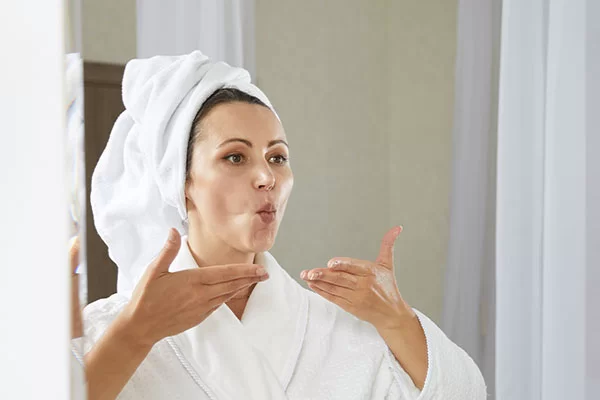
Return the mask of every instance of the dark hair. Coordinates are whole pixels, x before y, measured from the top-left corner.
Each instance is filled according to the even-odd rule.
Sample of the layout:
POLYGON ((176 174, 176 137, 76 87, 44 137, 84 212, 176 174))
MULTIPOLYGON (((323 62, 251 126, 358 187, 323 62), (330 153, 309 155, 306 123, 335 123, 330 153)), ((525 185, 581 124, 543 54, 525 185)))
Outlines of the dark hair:
POLYGON ((187 149, 186 168, 186 182, 189 178, 191 165, 193 154, 193 146, 201 135, 201 131, 200 126, 203 119, 210 111, 218 105, 236 102, 240 102, 259 105, 269 108, 266 104, 259 99, 238 89, 232 88, 221 88, 216 91, 210 96, 204 102, 193 120, 189 137, 187 149))

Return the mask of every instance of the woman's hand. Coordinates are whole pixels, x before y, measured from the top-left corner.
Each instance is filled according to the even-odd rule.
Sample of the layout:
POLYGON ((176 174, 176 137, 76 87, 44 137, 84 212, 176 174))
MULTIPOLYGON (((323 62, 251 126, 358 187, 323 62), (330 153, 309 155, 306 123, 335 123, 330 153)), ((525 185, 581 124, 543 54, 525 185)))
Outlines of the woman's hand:
POLYGON ((302 271, 301 278, 307 281, 309 287, 318 294, 336 304, 359 319, 369 322, 379 330, 389 329, 398 326, 404 320, 415 316, 414 312, 403 299, 398 288, 394 272, 393 248, 396 239, 402 230, 402 227, 396 227, 387 232, 383 239, 378 257, 375 262, 339 257, 331 259, 328 263, 328 267, 302 271))
POLYGON ((348 258, 333 258, 328 263, 328 268, 320 268, 301 272, 301 278, 307 280, 310 288, 320 295, 362 320, 371 323, 377 330, 400 364, 409 375, 416 386, 421 389, 424 387, 428 366, 427 345, 425 335, 415 312, 403 299, 398 288, 394 272, 393 245, 403 228, 397 227, 387 232, 383 239, 377 260, 373 262, 348 258))
POLYGON ((130 332, 135 335, 136 342, 142 345, 152 345, 163 338, 180 333, 200 323, 219 307, 241 291, 256 283, 267 279, 268 275, 264 267, 253 264, 237 264, 212 266, 170 273, 168 269, 178 253, 181 245, 181 239, 177 230, 171 229, 168 241, 160 254, 149 267, 136 287, 129 303, 123 311, 123 318, 127 319, 130 332))
POLYGON ((200 323, 222 304, 249 286, 269 278, 262 266, 250 264, 241 264, 205 267, 171 273, 167 270, 178 253, 181 245, 181 239, 176 230, 171 229, 169 239, 158 256, 148 268, 136 287, 129 303, 111 324, 85 357, 85 366, 88 383, 88 400, 115 399, 151 350, 152 346, 162 338, 180 333, 200 323))

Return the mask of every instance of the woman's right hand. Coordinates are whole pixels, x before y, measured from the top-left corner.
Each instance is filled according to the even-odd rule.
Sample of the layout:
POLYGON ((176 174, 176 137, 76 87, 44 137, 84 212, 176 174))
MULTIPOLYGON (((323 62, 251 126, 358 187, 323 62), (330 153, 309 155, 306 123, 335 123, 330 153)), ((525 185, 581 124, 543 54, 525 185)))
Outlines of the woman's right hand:
POLYGON ((241 291, 258 282, 268 279, 268 275, 264 267, 253 264, 236 264, 205 267, 171 273, 168 269, 178 253, 181 245, 181 237, 175 229, 171 229, 168 240, 161 252, 148 268, 135 289, 129 303, 122 312, 122 318, 125 318, 129 333, 134 335, 134 341, 143 346, 151 346, 163 338, 180 333, 200 323, 219 307, 241 291))
POLYGON ((171 273, 167 270, 178 253, 181 245, 181 239, 176 230, 172 229, 167 242, 161 252, 148 268, 135 289, 130 301, 92 348, 85 357, 85 366, 89 400, 115 399, 150 351, 154 344, 165 337, 178 334, 200 323, 222 304, 242 290, 253 284, 268 278, 266 273, 260 274, 261 267, 253 264, 243 264, 205 267, 171 273))

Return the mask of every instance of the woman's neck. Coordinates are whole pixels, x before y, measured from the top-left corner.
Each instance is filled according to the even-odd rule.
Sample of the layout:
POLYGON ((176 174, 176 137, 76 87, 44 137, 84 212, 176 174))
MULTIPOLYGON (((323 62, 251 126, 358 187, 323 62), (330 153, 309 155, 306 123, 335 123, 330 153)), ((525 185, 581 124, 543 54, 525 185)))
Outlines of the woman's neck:
POLYGON ((255 257, 255 253, 245 253, 233 248, 220 240, 216 238, 207 238, 203 235, 201 236, 190 230, 187 241, 191 253, 199 267, 234 264, 253 264, 255 257))
MULTIPOLYGON (((191 228, 187 240, 189 249, 194 259, 199 267, 233 264, 249 264, 254 263, 255 253, 243 253, 232 248, 221 241, 214 238, 208 239, 201 235, 196 234, 191 228)), ((253 285, 235 294, 234 298, 230 299, 226 304, 240 321, 243 315, 248 300, 255 286, 253 285)))

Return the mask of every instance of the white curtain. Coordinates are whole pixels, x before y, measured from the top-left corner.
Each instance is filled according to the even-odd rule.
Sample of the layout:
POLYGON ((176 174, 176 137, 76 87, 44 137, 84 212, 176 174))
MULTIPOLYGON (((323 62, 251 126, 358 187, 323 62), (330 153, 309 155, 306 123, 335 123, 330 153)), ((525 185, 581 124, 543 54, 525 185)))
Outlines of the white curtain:
POLYGON ((188 53, 194 50, 200 50, 212 58, 226 62, 231 65, 245 68, 255 77, 254 11, 254 0, 179 0, 175 1, 153 0, 137 0, 137 56, 142 58, 157 55, 176 55, 188 53))
POLYGON ((446 267, 445 286, 442 320, 442 327, 449 337, 466 350, 479 365, 484 375, 489 391, 493 393, 494 384, 495 282, 494 256, 495 224, 495 176, 497 121, 498 64, 500 40, 501 0, 460 0, 458 7, 458 25, 453 142, 453 162, 450 213, 450 232, 448 260, 446 267))
POLYGON ((600 4, 593 0, 504 0, 500 8, 500 0, 460 0, 459 4, 454 141, 453 188, 451 203, 451 236, 446 280, 443 325, 449 336, 465 347, 481 366, 493 397, 498 400, 597 399, 600 382, 600 294, 600 163, 599 72, 600 4), (495 92, 495 63, 496 45, 494 23, 501 14, 498 96, 495 92), (497 101, 497 120, 494 112, 497 101))
POLYGON ((587 177, 587 212, 586 217, 587 227, 587 238, 586 315, 586 353, 587 359, 586 364, 587 400, 597 398, 600 391, 600 247, 600 101, 600 22, 600 2, 596 0, 588 0, 586 12, 587 16, 586 33, 586 71, 585 80, 587 108, 586 123, 587 177))
POLYGON ((584 399, 586 376, 586 312, 586 274, 591 265, 586 265, 586 127, 585 120, 586 0, 505 0, 503 9, 498 141, 498 153, 496 267, 497 285, 496 380, 497 399, 584 399))

